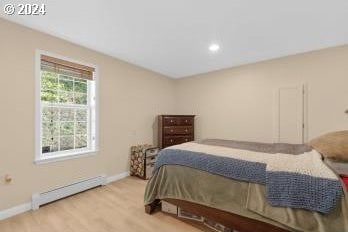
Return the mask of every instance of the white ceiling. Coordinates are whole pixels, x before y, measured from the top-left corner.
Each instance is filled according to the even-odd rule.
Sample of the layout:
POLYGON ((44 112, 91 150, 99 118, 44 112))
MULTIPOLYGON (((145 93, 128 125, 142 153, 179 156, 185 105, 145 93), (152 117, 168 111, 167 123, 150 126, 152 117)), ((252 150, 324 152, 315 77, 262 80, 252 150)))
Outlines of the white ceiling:
POLYGON ((56 36, 160 73, 177 78, 274 58, 348 43, 348 0, 170 0, 43 0, 39 1, 27 0, 5 0, 0 2, 1 8, 0 16, 7 19, 56 36), (2 10, 5 3, 32 3, 35 2, 46 3, 48 13, 44 16, 5 16, 2 10), (209 53, 208 47, 213 42, 219 43, 221 47, 220 51, 214 54, 209 53))

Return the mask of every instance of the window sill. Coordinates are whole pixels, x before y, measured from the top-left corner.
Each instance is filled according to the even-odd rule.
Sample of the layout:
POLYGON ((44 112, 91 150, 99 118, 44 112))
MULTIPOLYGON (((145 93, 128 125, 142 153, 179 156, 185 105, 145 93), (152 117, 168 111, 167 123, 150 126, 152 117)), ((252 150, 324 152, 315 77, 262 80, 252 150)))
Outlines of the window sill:
POLYGON ((39 158, 35 159, 34 163, 38 165, 43 164, 68 160, 73 159, 80 158, 84 157, 97 155, 98 150, 86 150, 82 151, 74 152, 68 154, 64 154, 53 156, 52 156, 45 158, 39 158))

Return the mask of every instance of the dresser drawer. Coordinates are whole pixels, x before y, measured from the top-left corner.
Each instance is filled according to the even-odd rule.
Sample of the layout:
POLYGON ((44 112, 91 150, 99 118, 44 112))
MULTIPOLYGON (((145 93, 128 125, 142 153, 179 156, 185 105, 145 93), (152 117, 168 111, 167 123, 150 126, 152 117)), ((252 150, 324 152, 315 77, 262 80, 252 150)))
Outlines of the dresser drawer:
POLYGON ((159 152, 159 148, 157 147, 153 148, 150 148, 145 151, 145 154, 147 158, 154 156, 158 156, 157 155, 159 152))
POLYGON ((146 164, 147 165, 152 164, 156 162, 157 160, 157 156, 153 156, 149 157, 146 157, 146 162, 145 160, 146 164))
POLYGON ((164 126, 175 126, 180 124, 180 118, 174 117, 164 117, 163 120, 164 126))
POLYGON ((192 135, 190 136, 171 136, 173 137, 168 136, 164 138, 164 147, 166 147, 179 144, 187 142, 193 141, 193 137, 192 135))
POLYGON ((155 163, 157 159, 159 151, 159 148, 150 148, 145 151, 145 164, 147 165, 155 163))
POLYGON ((192 126, 194 121, 194 118, 192 117, 182 117, 178 120, 180 120, 179 125, 192 126))
POLYGON ((167 135, 188 135, 193 134, 193 127, 191 126, 171 126, 167 127, 164 127, 164 134, 167 135))

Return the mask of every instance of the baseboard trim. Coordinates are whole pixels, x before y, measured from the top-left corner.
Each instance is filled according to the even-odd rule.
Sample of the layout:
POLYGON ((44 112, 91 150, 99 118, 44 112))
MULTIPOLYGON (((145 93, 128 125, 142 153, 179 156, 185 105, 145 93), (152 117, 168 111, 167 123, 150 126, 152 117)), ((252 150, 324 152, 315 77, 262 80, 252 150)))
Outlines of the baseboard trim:
MULTIPOLYGON (((27 212, 31 210, 32 210, 32 206, 31 202, 29 202, 11 208, 0 211, 0 220, 3 220, 14 216, 19 214, 27 212)), ((119 174, 107 177, 106 180, 106 184, 107 184, 120 180, 129 176, 129 172, 124 172, 119 174)))
POLYGON ((115 175, 107 177, 107 184, 120 180, 129 176, 130 175, 128 171, 126 172, 125 172, 115 175))
POLYGON ((31 203, 25 203, 11 208, 0 211, 0 220, 3 220, 10 217, 26 212, 31 210, 32 208, 32 207, 31 203))

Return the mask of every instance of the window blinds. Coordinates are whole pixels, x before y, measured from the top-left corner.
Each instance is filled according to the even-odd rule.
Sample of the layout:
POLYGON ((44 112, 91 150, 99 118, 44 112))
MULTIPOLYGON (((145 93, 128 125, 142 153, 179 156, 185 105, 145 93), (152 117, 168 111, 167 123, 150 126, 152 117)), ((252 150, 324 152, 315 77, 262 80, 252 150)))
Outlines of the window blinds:
POLYGON ((95 70, 94 68, 79 64, 67 61, 52 57, 44 55, 41 55, 41 70, 44 71, 54 72, 60 74, 70 76, 77 78, 88 80, 92 80, 94 79, 93 74, 95 70))

